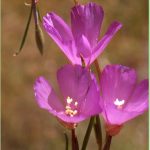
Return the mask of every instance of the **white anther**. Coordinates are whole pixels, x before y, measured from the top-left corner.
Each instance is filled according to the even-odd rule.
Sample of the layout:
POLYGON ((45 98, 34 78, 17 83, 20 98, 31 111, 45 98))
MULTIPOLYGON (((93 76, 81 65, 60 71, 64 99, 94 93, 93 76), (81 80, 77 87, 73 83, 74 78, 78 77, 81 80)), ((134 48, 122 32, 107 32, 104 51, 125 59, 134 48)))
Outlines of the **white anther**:
POLYGON ((114 103, 117 107, 118 108, 122 108, 123 104, 124 106, 125 100, 120 100, 117 98, 114 102, 114 103))
POLYGON ((68 96, 66 100, 67 101, 67 105, 65 107, 65 113, 71 117, 72 117, 78 113, 78 111, 73 107, 77 107, 78 106, 78 102, 76 100, 74 103, 74 100, 68 96))
POLYGON ((75 115, 79 112, 76 110, 75 110, 73 111, 73 115, 75 115))
POLYGON ((77 106, 78 106, 78 102, 75 102, 74 105, 77 106))
POLYGON ((68 110, 69 109, 71 109, 71 107, 69 106, 64 107, 68 110))
POLYGON ((67 104, 71 104, 73 100, 72 98, 68 97, 67 98, 67 104))

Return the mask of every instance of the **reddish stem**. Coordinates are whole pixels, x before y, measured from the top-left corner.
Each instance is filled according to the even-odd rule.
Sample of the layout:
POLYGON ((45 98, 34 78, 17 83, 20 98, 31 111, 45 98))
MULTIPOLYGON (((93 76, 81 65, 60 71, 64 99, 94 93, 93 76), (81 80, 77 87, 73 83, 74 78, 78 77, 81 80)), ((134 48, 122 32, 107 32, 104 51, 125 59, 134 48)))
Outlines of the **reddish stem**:
POLYGON ((101 72, 99 64, 97 58, 94 62, 95 67, 98 75, 99 83, 100 81, 100 76, 101 72))
POLYGON ((75 134, 75 129, 73 129, 71 130, 72 134, 72 150, 79 150, 79 148, 77 138, 75 134))
POLYGON ((106 140, 103 150, 110 150, 110 146, 112 138, 112 136, 108 135, 106 135, 106 140))

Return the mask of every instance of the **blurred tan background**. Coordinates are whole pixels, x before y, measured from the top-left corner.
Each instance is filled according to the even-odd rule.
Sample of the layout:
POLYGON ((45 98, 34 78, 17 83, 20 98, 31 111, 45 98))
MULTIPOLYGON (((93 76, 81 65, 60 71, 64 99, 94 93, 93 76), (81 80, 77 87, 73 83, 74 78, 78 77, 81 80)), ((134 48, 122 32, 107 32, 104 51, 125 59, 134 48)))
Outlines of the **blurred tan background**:
MULTIPOLYGON (((64 133, 64 129, 57 121, 57 120, 46 111, 39 108, 34 99, 33 85, 35 78, 41 75, 45 76, 52 84, 56 90, 58 90, 56 78, 56 70, 63 64, 67 63, 66 59, 57 46, 47 35, 44 30, 45 42, 44 55, 40 56, 35 43, 34 34, 34 29, 33 18, 31 24, 25 45, 20 55, 13 58, 13 54, 19 46, 25 28, 30 8, 25 6, 24 7, 24 2, 29 2, 31 1, 11 0, 2 0, 2 150, 56 150, 65 149, 63 131, 64 133)), ((106 49, 104 53, 99 57, 99 62, 102 67, 107 64, 109 59, 111 63, 116 63, 126 65, 135 68, 138 74, 138 79, 147 78, 148 71, 148 3, 146 0, 142 1, 132 0, 92 0, 103 6, 105 12, 105 16, 102 27, 102 36, 111 22, 114 20, 122 21, 123 27, 117 34, 106 49)), ((111 150, 148 150, 148 115, 146 112, 145 114, 127 123, 121 131, 120 134, 113 138, 111 150)), ((70 10, 73 5, 73 0, 39 0, 39 4, 42 16, 46 14, 49 11, 54 11, 62 17, 70 24, 70 10)), ((80 144, 82 142, 86 127, 87 120, 77 127, 77 135, 79 138, 80 144)), ((97 149, 93 132, 88 146, 88 150, 96 150, 97 149)), ((86 0, 80 0, 81 3, 89 2, 86 0)))

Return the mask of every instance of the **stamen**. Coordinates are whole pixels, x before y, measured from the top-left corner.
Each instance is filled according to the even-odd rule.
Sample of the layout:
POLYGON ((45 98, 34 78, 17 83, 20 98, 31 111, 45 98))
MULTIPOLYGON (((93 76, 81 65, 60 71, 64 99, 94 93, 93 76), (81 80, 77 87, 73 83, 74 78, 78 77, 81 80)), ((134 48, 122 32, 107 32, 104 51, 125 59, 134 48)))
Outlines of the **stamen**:
POLYGON ((76 110, 74 110, 73 113, 75 115, 79 112, 76 110))
POLYGON ((67 109, 65 110, 70 109, 72 108, 69 106, 64 107, 67 109))
POLYGON ((118 107, 116 108, 121 109, 123 106, 125 102, 125 100, 120 100, 117 98, 114 102, 114 104, 118 107))
POLYGON ((77 108, 78 105, 78 102, 77 101, 73 102, 73 99, 68 96, 66 100, 67 101, 67 104, 65 108, 65 113, 66 113, 66 115, 69 115, 70 117, 72 117, 78 113, 78 111, 74 107, 76 107, 77 108), (72 107, 73 107, 73 108, 72 107), (74 109, 73 109, 74 108, 74 109))
POLYGON ((72 103, 73 99, 69 97, 67 97, 67 103, 70 104, 72 103))
POLYGON ((76 106, 78 106, 78 102, 77 101, 73 104, 76 106))

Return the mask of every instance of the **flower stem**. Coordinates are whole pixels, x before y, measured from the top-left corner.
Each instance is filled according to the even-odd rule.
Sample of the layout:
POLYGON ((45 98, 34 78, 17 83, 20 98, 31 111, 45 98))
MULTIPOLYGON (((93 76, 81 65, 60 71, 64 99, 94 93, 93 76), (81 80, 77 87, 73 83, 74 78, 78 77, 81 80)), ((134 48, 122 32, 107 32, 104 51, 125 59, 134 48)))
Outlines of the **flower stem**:
POLYGON ((94 63, 97 73, 99 81, 100 81, 100 76, 101 72, 100 67, 98 63, 98 62, 97 58, 94 62, 94 63))
POLYGON ((86 150, 86 149, 89 139, 91 133, 92 127, 94 123, 94 117, 91 117, 88 127, 86 131, 86 132, 83 142, 82 149, 80 150, 86 150))
POLYGON ((64 133, 65 139, 66 144, 64 145, 66 145, 65 150, 68 150, 68 137, 66 133, 64 133))
POLYGON ((94 129, 97 142, 98 146, 98 150, 102 150, 102 139, 101 126, 100 119, 98 115, 94 118, 96 119, 96 123, 94 125, 94 129))
POLYGON ((77 138, 75 134, 75 129, 73 129, 71 130, 72 134, 72 150, 79 150, 79 147, 77 138))
POLYGON ((106 135, 106 139, 105 144, 103 150, 110 150, 110 146, 112 138, 113 137, 107 134, 106 135))
MULTIPOLYGON (((99 116, 97 114, 96 118, 96 122, 94 126, 95 132, 95 134, 96 138, 99 149, 100 150, 102 149, 102 137, 101 124, 99 116)), ((99 82, 100 84, 100 76, 101 72, 100 67, 98 63, 98 62, 97 58, 94 62, 94 63, 96 69, 99 82)))

